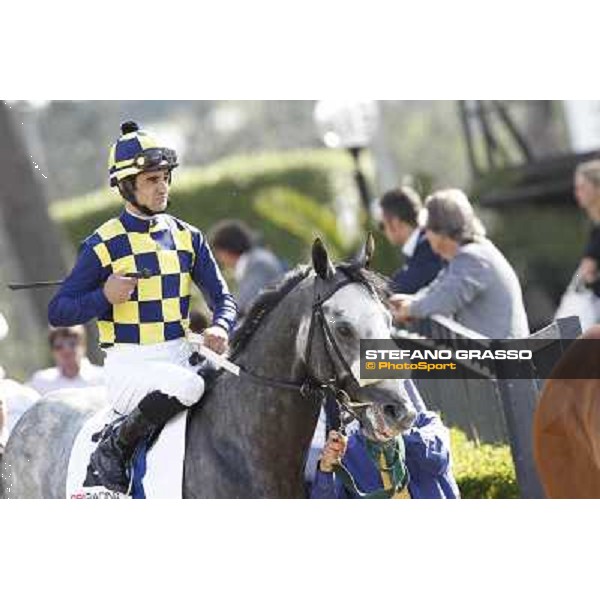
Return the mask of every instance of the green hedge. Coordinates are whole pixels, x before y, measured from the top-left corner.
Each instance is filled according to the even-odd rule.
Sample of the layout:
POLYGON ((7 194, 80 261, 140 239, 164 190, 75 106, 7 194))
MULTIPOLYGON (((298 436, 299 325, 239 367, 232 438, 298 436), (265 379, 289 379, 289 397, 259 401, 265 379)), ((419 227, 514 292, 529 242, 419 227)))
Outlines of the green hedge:
MULTIPOLYGON (((353 250, 356 240, 347 240, 335 223, 335 199, 341 195, 356 195, 352 177, 352 162, 346 153, 327 150, 305 150, 228 158, 208 166, 177 172, 171 194, 172 213, 206 231, 218 220, 228 218, 240 218, 262 233, 265 243, 292 265, 308 259, 311 239, 320 234, 331 247, 332 251, 337 257, 353 250)), ((73 245, 77 245, 99 225, 117 212, 122 201, 114 190, 105 189, 85 196, 57 202, 51 208, 52 214, 64 228, 73 245)))
POLYGON ((465 433, 458 429, 451 428, 451 440, 453 463, 453 471, 463 499, 510 498, 520 498, 513 461, 509 447, 505 445, 479 444, 468 439, 465 433))

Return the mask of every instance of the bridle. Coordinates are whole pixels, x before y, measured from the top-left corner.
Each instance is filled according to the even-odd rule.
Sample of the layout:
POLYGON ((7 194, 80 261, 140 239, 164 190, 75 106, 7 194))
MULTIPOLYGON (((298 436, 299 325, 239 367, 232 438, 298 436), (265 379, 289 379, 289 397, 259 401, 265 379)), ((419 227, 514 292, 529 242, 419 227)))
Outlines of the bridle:
MULTIPOLYGON (((353 396, 357 397, 361 387, 335 339, 324 313, 323 306, 334 294, 349 284, 358 283, 367 289, 370 294, 375 295, 368 283, 352 276, 351 270, 338 265, 334 279, 333 285, 328 286, 326 281, 316 275, 313 290, 313 300, 311 316, 303 360, 306 371, 302 383, 289 382, 254 374, 239 364, 240 375, 258 384, 299 393, 303 398, 317 402, 326 409, 328 423, 334 428, 344 430, 346 425, 354 419, 358 419, 357 410, 370 406, 373 402, 357 402, 352 400, 353 396), (322 333, 326 355, 331 366, 332 375, 325 380, 318 378, 311 369, 310 359, 313 351, 315 334, 318 330, 322 333), (341 371, 337 368, 336 359, 341 366, 341 371)), ((344 486, 358 498, 391 498, 398 490, 408 486, 408 470, 404 468, 402 478, 395 482, 392 488, 366 493, 360 491, 351 473, 343 463, 339 462, 334 468, 344 486)), ((395 465, 401 460, 395 445, 395 465)), ((394 466, 384 469, 391 472, 394 466)))
POLYGON ((316 275, 313 290, 313 303, 303 361, 305 371, 303 380, 299 383, 286 381, 255 374, 239 364, 240 375, 258 384, 299 393, 303 398, 330 406, 334 405, 339 409, 340 427, 358 417, 357 410, 368 407, 371 403, 353 401, 351 397, 357 397, 361 387, 337 343, 325 316, 323 306, 333 295, 346 286, 355 283, 361 284, 372 294, 374 293, 368 284, 352 276, 349 270, 338 265, 334 279, 333 285, 316 275), (310 360, 313 353, 315 332, 320 332, 324 340, 325 352, 331 366, 332 375, 324 380, 316 376, 311 368, 310 360), (336 361, 342 367, 338 371, 336 361))

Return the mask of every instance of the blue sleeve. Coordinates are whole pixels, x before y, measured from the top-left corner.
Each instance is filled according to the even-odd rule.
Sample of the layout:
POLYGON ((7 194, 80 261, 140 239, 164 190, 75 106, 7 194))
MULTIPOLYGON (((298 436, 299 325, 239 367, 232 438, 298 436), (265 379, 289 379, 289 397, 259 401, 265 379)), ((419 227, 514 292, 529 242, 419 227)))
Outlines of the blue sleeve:
POLYGON ((338 491, 338 486, 336 486, 335 476, 333 472, 324 472, 317 468, 314 480, 311 489, 310 499, 336 499, 340 498, 338 491))
POLYGON ((48 309, 48 318, 51 325, 56 327, 83 324, 94 318, 98 317, 110 310, 111 305, 104 294, 102 287, 104 282, 108 275, 102 267, 99 259, 91 247, 84 243, 81 248, 75 266, 49 304, 48 309))
POLYGON ((193 241, 196 254, 196 258, 192 275, 195 284, 201 291, 209 307, 213 313, 213 325, 218 325, 230 332, 235 324, 237 309, 233 296, 229 292, 227 284, 222 275, 210 248, 201 233, 196 230, 193 234, 193 241))
POLYGON ((407 466, 410 472, 422 470, 434 475, 441 475, 448 469, 450 462, 450 451, 446 438, 447 431, 436 414, 428 411, 419 415, 416 422, 416 426, 412 427, 408 433, 403 435, 405 445, 407 466), (421 427, 420 422, 424 423, 421 427))
POLYGON ((403 268, 395 272, 392 276, 391 290, 395 293, 413 294, 423 288, 433 281, 443 266, 441 259, 435 255, 428 245, 424 247, 418 247, 413 257, 409 258, 403 268))

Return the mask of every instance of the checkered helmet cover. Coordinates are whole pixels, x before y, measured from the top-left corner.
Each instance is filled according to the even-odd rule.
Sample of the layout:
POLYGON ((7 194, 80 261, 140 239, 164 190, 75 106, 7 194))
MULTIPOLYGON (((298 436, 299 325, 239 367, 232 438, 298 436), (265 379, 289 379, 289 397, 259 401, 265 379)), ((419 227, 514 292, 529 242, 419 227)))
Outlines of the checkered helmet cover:
POLYGON ((108 164, 110 185, 113 187, 126 178, 137 175, 142 172, 165 168, 173 169, 178 166, 176 154, 174 150, 164 147, 159 141, 146 131, 140 130, 138 124, 129 120, 121 125, 122 136, 111 146, 108 164), (143 161, 144 154, 152 150, 163 151, 158 153, 159 161, 143 161))

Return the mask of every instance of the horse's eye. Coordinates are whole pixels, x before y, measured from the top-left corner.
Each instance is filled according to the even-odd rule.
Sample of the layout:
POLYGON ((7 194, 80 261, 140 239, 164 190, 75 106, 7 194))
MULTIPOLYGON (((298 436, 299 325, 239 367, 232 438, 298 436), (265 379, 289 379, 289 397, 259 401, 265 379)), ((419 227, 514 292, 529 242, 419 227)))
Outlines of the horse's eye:
POLYGON ((349 325, 345 324, 341 324, 337 326, 336 330, 339 335, 347 338, 352 336, 353 335, 353 331, 351 327, 349 325))

